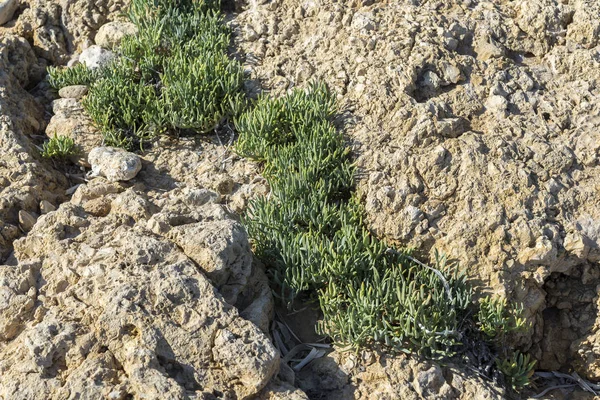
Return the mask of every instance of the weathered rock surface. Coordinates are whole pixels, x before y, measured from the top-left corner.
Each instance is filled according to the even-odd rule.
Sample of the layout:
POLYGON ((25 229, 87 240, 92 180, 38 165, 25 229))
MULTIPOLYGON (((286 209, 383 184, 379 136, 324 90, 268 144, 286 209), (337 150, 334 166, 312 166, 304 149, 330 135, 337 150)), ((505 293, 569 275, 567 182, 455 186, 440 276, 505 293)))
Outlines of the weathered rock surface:
MULTIPOLYGON (((54 116, 46 128, 45 110, 24 88, 32 89, 43 76, 48 61, 61 64, 73 58, 71 53, 89 47, 98 27, 118 11, 120 1, 53 1, 24 1, 22 14, 0 29, 0 187, 0 377, 0 399, 130 398, 248 398, 260 393, 276 393, 280 386, 265 387, 278 370, 279 354, 264 332, 268 331, 273 308, 272 296, 261 268, 252 265, 252 257, 245 232, 216 201, 228 200, 239 186, 226 171, 232 168, 231 159, 219 165, 216 179, 208 162, 223 155, 216 145, 211 147, 214 155, 190 159, 186 167, 179 168, 181 144, 173 147, 169 157, 154 162, 135 186, 98 177, 79 187, 67 203, 64 189, 72 185, 49 164, 40 163, 33 142, 42 133, 71 136, 87 155, 102 139, 83 112, 79 101, 86 90, 68 87, 53 104, 54 116), (200 179, 222 189, 224 195, 201 188, 195 175, 202 164, 206 169, 200 179), (188 184, 186 189, 177 189, 181 182, 188 184)), ((132 177, 142 167, 139 158, 111 172, 106 154, 100 160, 91 155, 95 170, 115 181, 132 177)), ((37 90, 38 100, 47 101, 49 97, 37 90)), ((245 171, 238 168, 237 183, 245 171)), ((197 147, 189 151, 199 155, 197 147)), ((253 178, 242 177, 248 184, 253 178)))
POLYGON ((152 233, 151 214, 172 229, 204 223, 205 231, 220 235, 221 224, 235 225, 220 206, 191 190, 176 190, 164 194, 161 199, 150 199, 132 189, 98 178, 77 190, 72 202, 63 204, 57 211, 43 215, 28 236, 15 242, 16 264, 0 266, 1 297, 0 313, 0 397, 7 399, 38 398, 69 398, 76 394, 90 398, 183 398, 221 394, 229 398, 245 398, 259 392, 278 369, 279 354, 267 337, 255 325, 240 317, 236 309, 225 301, 204 274, 224 268, 221 259, 231 252, 241 254, 248 270, 251 260, 246 238, 241 232, 219 247, 214 256, 196 260, 188 257, 182 249, 160 233, 152 233), (108 203, 108 210, 97 213, 97 203, 108 203), (170 220, 161 219, 160 215, 170 215, 170 220))
POLYGON ((90 69, 97 69, 101 67, 105 66, 116 58, 116 54, 109 50, 107 50, 97 45, 94 45, 87 48, 80 53, 79 58, 79 63, 86 65, 90 69))
POLYGON ((101 27, 95 37, 95 42, 97 45, 107 49, 112 50, 119 45, 124 37, 130 35, 135 35, 137 32, 137 27, 131 22, 114 21, 106 24, 101 27))
POLYGON ((454 366, 441 367, 431 362, 420 362, 405 356, 391 356, 379 355, 369 352, 363 352, 358 354, 335 352, 312 362, 297 375, 299 386, 308 394, 309 398, 324 398, 334 400, 357 399, 405 399, 409 400, 430 399, 507 399, 505 392, 494 385, 475 376, 468 375, 454 366))
POLYGON ((98 147, 91 150, 88 156, 88 161, 91 166, 91 176, 105 176, 110 182, 123 181, 127 181, 133 179, 141 169, 142 165, 140 157, 135 154, 119 148, 107 147, 98 147))
MULTIPOLYGON (((538 358, 540 368, 568 370, 579 356, 576 340, 596 340, 592 333, 597 317, 600 204, 597 194, 600 181, 600 113, 599 2, 591 1, 524 0, 520 1, 351 1, 343 4, 330 0, 305 1, 288 0, 276 2, 251 2, 232 22, 249 71, 256 80, 247 87, 251 93, 261 84, 277 95, 317 77, 324 80, 337 92, 349 119, 346 130, 354 146, 361 178, 358 188, 365 203, 371 230, 388 240, 418 248, 424 254, 436 249, 461 262, 472 278, 487 289, 523 303, 533 328, 519 338, 519 344, 538 358)), ((600 359, 600 342, 585 346, 591 359, 600 359)), ((596 366, 586 371, 585 362, 577 362, 579 374, 596 377, 596 366)))
POLYGON ((248 161, 237 156, 233 150, 224 146, 230 138, 226 137, 219 137, 215 136, 200 139, 183 139, 176 141, 166 138, 162 139, 157 145, 144 154, 145 167, 139 174, 140 179, 153 183, 148 186, 161 189, 171 189, 179 185, 202 187, 212 190, 218 193, 220 197, 220 202, 233 212, 240 213, 246 209, 250 199, 268 194, 269 189, 265 179, 259 175, 260 167, 254 163, 248 161))
POLYGON ((58 93, 61 98, 73 99, 80 100, 88 93, 88 87, 84 85, 73 85, 71 86, 67 86, 60 89, 58 93))
POLYGON ((54 64, 65 64, 70 58, 72 53, 80 52, 91 45, 98 29, 108 21, 114 20, 127 2, 126 0, 58 0, 54 1, 42 0, 23 0, 23 11, 14 22, 11 22, 4 27, 0 27, 0 36, 6 31, 23 37, 29 40, 33 45, 36 55, 45 59, 54 64))
POLYGON ((18 3, 17 0, 0 0, 0 25, 4 24, 12 19, 14 14, 18 7, 18 3))
POLYGON ((49 166, 42 163, 29 135, 37 133, 44 124, 44 108, 24 88, 39 77, 40 70, 32 48, 25 39, 9 34, 0 36, 0 151, 1 155, 0 160, 0 262, 9 255, 12 248, 12 241, 22 235, 21 228, 29 228, 30 219, 26 217, 27 222, 25 227, 20 227, 19 214, 39 213, 39 203, 44 200, 54 203, 61 201, 67 181, 63 175, 56 172, 49 166))
MULTIPOLYGON (((347 126, 362 171, 359 189, 366 204, 371 228, 383 237, 427 251, 436 248, 460 260, 471 276, 488 288, 523 302, 534 327, 519 342, 547 369, 574 369, 585 378, 600 379, 600 320, 597 316, 600 250, 599 163, 600 3, 593 0, 449 1, 309 1, 248 2, 246 10, 232 20, 254 81, 248 84, 249 93, 264 83, 276 95, 318 76, 328 82, 355 120, 347 126)), ((86 155, 102 141, 72 92, 53 103, 54 115, 47 128, 43 108, 29 92, 43 77, 46 65, 76 62, 77 54, 95 44, 111 49, 122 36, 113 23, 124 0, 25 0, 0 29, 0 263, 0 307, 0 398, 122 398, 143 393, 151 398, 224 397, 279 399, 306 399, 302 391, 271 377, 277 372, 278 356, 266 336, 274 307, 263 271, 253 262, 243 230, 224 210, 243 211, 249 199, 269 192, 257 166, 226 151, 229 138, 224 132, 206 140, 163 140, 144 155, 144 167, 133 184, 97 178, 78 188, 70 202, 54 209, 65 200, 66 178, 38 159, 31 137, 44 131, 72 136, 86 155)), ((306 367, 296 378, 311 397, 340 398, 497 398, 501 395, 469 374, 405 358, 355 359, 337 352, 306 367)))
POLYGON ((52 106, 53 115, 48 124, 45 131, 48 138, 52 138, 56 135, 69 137, 73 139, 78 148, 78 152, 76 156, 76 161, 83 166, 89 167, 88 156, 91 151, 102 144, 102 137, 99 131, 95 127, 92 120, 85 112, 79 100, 73 97, 67 97, 67 93, 70 96, 79 96, 84 90, 85 86, 76 88, 71 86, 64 89, 71 88, 66 94, 62 89, 64 97, 53 101, 52 106))

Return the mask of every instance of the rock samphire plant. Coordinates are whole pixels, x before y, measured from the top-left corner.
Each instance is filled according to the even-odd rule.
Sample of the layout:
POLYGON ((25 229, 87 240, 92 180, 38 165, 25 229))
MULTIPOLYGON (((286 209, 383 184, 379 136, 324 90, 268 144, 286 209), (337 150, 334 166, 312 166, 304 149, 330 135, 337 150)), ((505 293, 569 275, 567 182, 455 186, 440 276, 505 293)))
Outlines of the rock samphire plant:
POLYGON ((237 112, 244 100, 242 92, 243 74, 240 64, 228 56, 227 50, 230 40, 229 30, 222 22, 218 1, 170 0, 132 0, 128 13, 129 19, 138 27, 138 34, 125 37, 116 51, 118 56, 111 64, 96 70, 91 70, 82 65, 71 68, 49 68, 49 82, 56 89, 69 85, 82 84, 89 86, 89 92, 82 104, 94 122, 102 131, 107 144, 125 147, 151 140, 161 134, 179 134, 183 132, 202 133, 207 132, 237 112))
POLYGON ((41 152, 42 157, 46 158, 63 159, 73 155, 77 154, 77 148, 75 143, 73 139, 69 137, 65 136, 57 136, 55 133, 54 136, 42 145, 41 152))
POLYGON ((265 162, 264 173, 271 186, 271 199, 261 198, 252 203, 247 222, 249 234, 254 240, 257 254, 270 266, 269 273, 278 290, 279 297, 290 303, 302 291, 315 291, 324 316, 318 329, 343 345, 361 346, 380 343, 402 351, 415 351, 431 357, 449 356, 460 340, 459 322, 471 303, 471 294, 464 280, 452 266, 440 262, 437 266, 443 277, 411 261, 403 251, 392 249, 368 231, 362 221, 363 209, 353 193, 354 168, 342 135, 331 121, 336 112, 335 100, 324 85, 316 85, 307 91, 297 90, 282 99, 261 98, 253 109, 241 115, 235 123, 240 135, 237 147, 239 154, 265 162))
MULTIPOLYGON (((525 323, 520 317, 521 309, 508 307, 504 300, 484 297, 479 308, 472 300, 472 291, 457 266, 436 254, 434 267, 420 263, 404 250, 394 248, 371 234, 363 222, 363 209, 354 193, 354 167, 342 134, 334 127, 333 118, 337 112, 335 99, 323 84, 315 84, 307 90, 296 90, 280 99, 262 97, 235 121, 239 135, 237 150, 241 155, 263 162, 265 175, 271 187, 271 196, 254 200, 246 217, 246 224, 257 254, 266 264, 277 296, 289 305, 302 293, 313 293, 323 313, 318 329, 339 344, 353 348, 380 345, 396 351, 414 352, 429 358, 442 359, 453 356, 464 349, 463 341, 467 335, 486 343, 498 352, 505 347, 506 334, 524 328, 525 323)), ((496 362, 511 374, 507 378, 513 387, 520 388, 527 384, 532 366, 514 365, 512 358, 496 362)))

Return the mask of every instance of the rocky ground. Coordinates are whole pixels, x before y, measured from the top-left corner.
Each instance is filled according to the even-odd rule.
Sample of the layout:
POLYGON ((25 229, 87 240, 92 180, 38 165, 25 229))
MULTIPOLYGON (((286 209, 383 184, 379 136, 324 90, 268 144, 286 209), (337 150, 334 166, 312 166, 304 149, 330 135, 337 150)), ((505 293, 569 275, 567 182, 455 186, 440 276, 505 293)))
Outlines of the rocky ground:
MULTIPOLYGON (((88 153, 102 142, 80 105, 81 91, 63 92, 59 100, 44 81, 46 66, 72 63, 94 43, 110 49, 119 36, 108 22, 119 21, 124 2, 116 0, 0 0, 0 377, 0 399, 145 398, 382 399, 440 399, 505 398, 504 392, 464 367, 438 365, 402 356, 333 352, 294 372, 286 365, 272 341, 273 302, 262 267, 253 259, 247 237, 238 220, 250 197, 269 193, 258 166, 236 156, 231 150, 234 132, 226 128, 207 138, 166 139, 140 156, 140 172, 127 182, 113 182, 96 169, 90 176, 88 153), (37 146, 56 133, 73 137, 85 150, 71 168, 41 159, 37 146)), ((460 261, 479 288, 523 302, 532 327, 515 342, 537 359, 540 370, 576 372, 588 380, 600 380, 600 322, 597 318, 600 271, 600 209, 597 194, 600 180, 600 3, 594 0, 446 1, 335 1, 259 0, 227 3, 228 21, 236 35, 236 54, 244 63, 250 79, 247 91, 254 95, 264 88, 276 95, 320 77, 340 95, 348 137, 361 170, 357 188, 366 204, 371 230, 383 238, 417 248, 425 259, 434 248, 460 261)), ((581 393, 555 391, 546 398, 587 398, 581 393)))
POLYGON ((349 117, 347 132, 361 170, 359 185, 373 231, 382 237, 419 249, 425 257, 436 249, 458 260, 483 290, 502 294, 523 303, 533 328, 520 338, 520 344, 538 359, 540 368, 550 370, 574 368, 589 379, 600 379, 596 334, 600 322, 597 318, 600 250, 600 206, 597 195, 600 178, 600 3, 592 0, 452 1, 253 1, 231 22, 238 33, 240 52, 256 85, 268 87, 275 95, 319 77, 335 88, 349 117))

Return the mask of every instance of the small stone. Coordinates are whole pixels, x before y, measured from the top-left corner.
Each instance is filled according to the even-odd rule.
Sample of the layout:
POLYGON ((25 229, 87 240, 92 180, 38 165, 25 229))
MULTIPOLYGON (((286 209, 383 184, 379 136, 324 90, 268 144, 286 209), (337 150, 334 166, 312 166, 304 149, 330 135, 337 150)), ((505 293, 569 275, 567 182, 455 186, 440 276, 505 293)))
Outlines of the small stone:
POLYGON ((52 104, 52 109, 54 114, 67 113, 72 113, 76 112, 83 111, 83 107, 80 102, 73 98, 61 98, 53 101, 52 104))
POLYGON ((503 97, 498 95, 494 95, 489 97, 485 104, 486 109, 490 110, 497 113, 505 113, 507 109, 508 105, 508 101, 503 97))
POLYGON ((70 68, 75 66, 75 65, 79 64, 79 54, 75 54, 67 63, 66 66, 70 68))
POLYGON ((227 195, 232 193, 235 183, 229 176, 226 176, 221 179, 218 180, 215 188, 218 193, 222 195, 227 195))
POLYGON ((114 21, 101 26, 95 37, 95 42, 97 45, 110 50, 115 49, 121 42, 124 37, 130 35, 135 35, 138 31, 136 25, 130 22, 114 21))
POLYGON ((84 97, 88 92, 88 87, 84 85, 74 85, 70 86, 67 86, 60 89, 58 93, 61 98, 65 98, 76 99, 78 100, 84 97))
POLYGON ((437 130, 439 134, 445 137, 452 138, 456 138, 460 136, 464 131, 464 127, 460 118, 448 118, 437 121, 437 130))
POLYGON ((563 242, 563 246, 566 251, 577 257, 585 260, 591 248, 590 243, 591 241, 586 237, 578 232, 568 233, 565 237, 563 242))
POLYGON ((49 214, 47 213, 52 212, 56 210, 56 208, 53 204, 46 200, 42 200, 40 203, 40 211, 42 215, 49 214))
POLYGON ((418 372, 413 384, 417 393, 424 398, 432 398, 438 396, 435 396, 446 383, 440 367, 435 365, 425 371, 418 372))
POLYGON ((79 62, 86 65, 89 69, 96 69, 104 66, 108 64, 116 58, 116 55, 112 51, 104 49, 98 45, 94 45, 86 49, 80 54, 79 58, 79 62))
POLYGON ((420 209, 414 206, 410 205, 405 208, 405 213, 408 218, 411 222, 411 224, 416 224, 423 219, 424 215, 420 209))
POLYGON ((15 0, 0 0, 0 26, 8 22, 12 19, 14 14, 18 7, 18 2, 15 0))
POLYGON ((475 51, 477 55, 477 59, 482 61, 486 61, 494 58, 498 58, 504 56, 504 51, 499 47, 490 39, 488 41, 484 40, 479 41, 475 46, 475 51))
POLYGON ((461 77, 461 73, 460 69, 453 65, 445 63, 443 70, 443 75, 445 80, 445 84, 457 84, 461 77))
POLYGON ((90 176, 105 176, 110 182, 123 181, 127 181, 133 179, 142 168, 141 160, 137 155, 118 148, 108 147, 97 147, 90 152, 88 158, 89 163, 92 169, 90 176))
POLYGON ((254 42, 254 41, 258 40, 259 36, 256 32, 251 26, 247 26, 246 28, 245 26, 244 33, 245 39, 250 42, 254 42))
POLYGON ((436 90, 440 88, 441 84, 441 80, 437 74, 435 72, 431 71, 426 71, 423 75, 422 82, 423 86, 424 86, 432 90, 436 90))
POLYGON ((21 228, 26 232, 28 232, 32 229, 35 224, 37 220, 37 216, 32 213, 22 210, 20 210, 18 215, 21 228))

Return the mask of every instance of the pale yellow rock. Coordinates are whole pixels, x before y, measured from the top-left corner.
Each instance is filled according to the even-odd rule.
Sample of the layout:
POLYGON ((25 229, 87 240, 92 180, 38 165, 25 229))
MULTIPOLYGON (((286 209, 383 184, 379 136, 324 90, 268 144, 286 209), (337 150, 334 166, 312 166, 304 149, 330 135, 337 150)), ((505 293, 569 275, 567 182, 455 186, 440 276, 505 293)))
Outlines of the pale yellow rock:
POLYGON ((96 147, 89 152, 88 161, 91 166, 91 172, 90 176, 102 176, 112 182, 133 180, 142 167, 142 163, 140 158, 135 154, 119 148, 107 147, 96 147))
POLYGON ((125 36, 137 34, 137 28, 132 22, 114 21, 101 26, 95 37, 96 44, 104 48, 112 50, 117 47, 125 36))
MULTIPOLYGON (((597 52, 600 2, 589 0, 524 0, 505 2, 477 2, 472 8, 453 0, 438 9, 405 2, 377 2, 377 13, 373 19, 373 6, 351 0, 345 10, 330 2, 311 9, 303 1, 290 1, 257 5, 234 16, 236 27, 251 26, 258 39, 239 42, 241 51, 258 58, 260 63, 245 63, 252 79, 259 80, 275 96, 283 95, 290 87, 305 87, 314 76, 327 83, 355 121, 344 128, 361 172, 356 188, 365 207, 369 229, 383 239, 433 255, 434 249, 458 261, 473 279, 488 290, 525 304, 532 327, 514 340, 540 359, 555 359, 551 345, 553 333, 543 328, 552 325, 574 339, 580 339, 597 307, 589 298, 582 302, 556 300, 559 305, 573 304, 573 310, 563 308, 560 322, 551 321, 548 290, 567 276, 579 277, 565 283, 565 292, 577 293, 583 285, 593 285, 593 275, 580 273, 600 260, 600 207, 599 188, 600 94, 597 89, 600 73, 597 52), (310 64, 314 70, 309 78, 297 73, 310 64), (582 236, 568 236, 578 231, 582 236)), ((241 191, 229 203, 236 208, 246 205, 241 191)), ((562 368, 570 369, 566 355, 562 368)))
POLYGON ((35 224, 37 219, 37 216, 36 216, 32 213, 22 210, 20 210, 18 215, 19 219, 19 223, 22 229, 27 232, 31 230, 35 224))
MULTIPOLYGON (((151 206, 145 196, 101 180, 88 191, 81 187, 74 197, 79 205, 67 202, 54 212, 42 216, 28 236, 15 242, 15 258, 19 263, 0 267, 0 293, 6 301, 0 302, 0 369, 4 378, 0 381, 0 397, 7 399, 26 397, 60 400, 70 393, 81 393, 90 398, 102 398, 112 393, 128 393, 134 397, 167 398, 202 397, 216 390, 233 398, 249 398, 260 392, 278 371, 279 354, 266 335, 252 323, 240 317, 237 309, 226 303, 200 268, 215 270, 212 258, 194 261, 165 236, 155 234, 144 228, 151 206), (85 211, 85 204, 106 197, 112 200, 112 207, 107 215, 95 216, 85 211), (51 373, 59 365, 56 360, 62 360, 60 380, 51 373), (101 377, 90 386, 90 376, 101 377), (77 240, 64 239, 66 235, 77 236, 77 240), (129 217, 133 222, 125 224, 129 217)), ((169 216, 165 223, 180 227, 206 220, 214 223, 231 221, 225 211, 213 203, 186 206, 182 200, 190 197, 190 189, 172 191, 162 195, 160 211, 169 216)), ((232 251, 252 262, 244 231, 221 244, 220 253, 232 251)), ((219 225, 206 225, 204 229, 215 237, 221 234, 219 225)), ((235 260, 228 260, 229 265, 218 267, 236 270, 235 260)))
POLYGON ((74 85, 72 86, 67 86, 60 89, 58 93, 61 98, 72 98, 78 100, 82 99, 88 92, 88 87, 84 85, 74 85))
POLYGON ((42 215, 43 215, 56 210, 56 208, 53 204, 46 200, 44 200, 40 202, 40 211, 42 215))

